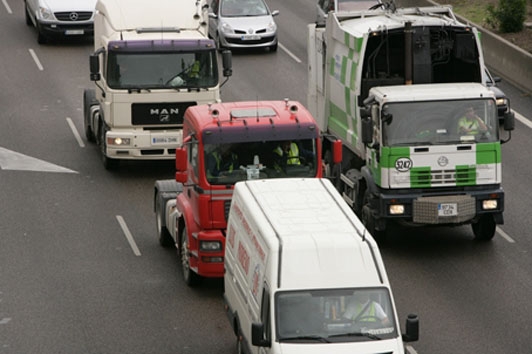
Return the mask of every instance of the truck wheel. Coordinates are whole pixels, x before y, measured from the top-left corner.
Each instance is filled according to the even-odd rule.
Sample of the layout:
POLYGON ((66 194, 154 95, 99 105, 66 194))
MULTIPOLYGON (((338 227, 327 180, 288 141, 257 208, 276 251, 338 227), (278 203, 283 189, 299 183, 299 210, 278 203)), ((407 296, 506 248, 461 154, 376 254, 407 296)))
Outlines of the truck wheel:
POLYGON ((95 97, 95 93, 93 90, 85 89, 83 95, 84 120, 84 127, 86 139, 90 142, 95 142, 95 135, 93 130, 90 124, 91 117, 90 116, 90 111, 92 106, 98 103, 95 97))
POLYGON ((176 245, 163 221, 163 215, 164 209, 161 204, 164 202, 157 198, 156 209, 156 219, 157 235, 159 240, 159 244, 163 247, 168 248, 176 245))
POLYGON ((496 224, 494 218, 490 215, 485 215, 480 217, 478 221, 472 224, 472 229, 476 240, 483 241, 487 241, 491 240, 494 236, 496 231, 496 224))
POLYGON ((105 129, 102 122, 100 129, 99 140, 99 142, 98 140, 100 151, 100 156, 103 164, 106 170, 111 170, 116 169, 119 163, 119 160, 114 159, 107 157, 106 152, 106 148, 105 129))
POLYGON ((190 261, 188 243, 187 230, 185 225, 182 231, 180 239, 180 246, 179 250, 181 261, 183 276, 185 283, 190 286, 194 286, 200 283, 201 278, 190 268, 190 261))
POLYGON ((375 223, 375 219, 372 212, 369 202, 369 193, 366 189, 364 192, 362 207, 361 218, 362 223, 363 223, 368 231, 379 244, 383 244, 386 239, 386 230, 382 231, 376 230, 375 223))

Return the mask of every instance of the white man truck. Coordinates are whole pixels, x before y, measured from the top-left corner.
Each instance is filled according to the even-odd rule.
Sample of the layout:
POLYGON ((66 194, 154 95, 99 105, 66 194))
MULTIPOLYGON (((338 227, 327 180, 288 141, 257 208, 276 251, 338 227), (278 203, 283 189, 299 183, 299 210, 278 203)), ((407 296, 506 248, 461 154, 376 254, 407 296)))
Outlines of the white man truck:
MULTIPOLYGON (((98 145, 104 166, 109 169, 116 166, 121 159, 151 160, 160 159, 174 159, 176 147, 181 143, 183 114, 190 105, 220 102, 220 85, 217 52, 214 41, 208 39, 208 6, 205 0, 176 1, 172 0, 154 0, 147 3, 142 0, 97 0, 94 24, 94 52, 90 57, 90 79, 95 82, 96 88, 84 90, 84 125, 86 138, 98 145)), ((224 76, 231 75, 230 52, 224 52, 224 76)))
MULTIPOLYGON (((476 239, 489 240, 494 236, 497 224, 503 224, 504 194, 501 184, 501 143, 509 141, 500 139, 496 98, 486 85, 484 61, 477 30, 456 20, 451 8, 444 6, 396 9, 387 2, 384 9, 348 13, 330 12, 325 26, 309 25, 308 50, 309 74, 308 107, 327 137, 323 143, 326 176, 331 177, 344 198, 361 218, 375 238, 383 239, 393 222, 413 225, 454 225, 471 224, 476 239), (474 107, 483 129, 474 133, 459 132, 457 126, 469 107, 474 107), (334 166, 330 161, 330 143, 337 139, 343 140, 343 163, 334 166)), ((505 112, 504 128, 510 132, 514 127, 513 112, 505 112)))
POLYGON ((288 179, 244 181, 236 183, 228 220, 225 264, 224 291, 225 310, 237 339, 237 353, 405 353, 404 342, 417 340, 419 331, 417 315, 409 315, 406 321, 406 334, 401 335, 400 327, 389 280, 376 242, 328 179, 312 178, 290 178, 288 179))

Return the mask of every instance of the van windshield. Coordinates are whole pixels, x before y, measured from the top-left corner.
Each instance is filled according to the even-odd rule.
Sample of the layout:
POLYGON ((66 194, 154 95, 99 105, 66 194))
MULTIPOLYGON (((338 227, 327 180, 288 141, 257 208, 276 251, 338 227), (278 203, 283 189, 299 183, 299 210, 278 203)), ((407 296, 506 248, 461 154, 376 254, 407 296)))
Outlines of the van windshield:
POLYGON ((394 313, 388 288, 353 288, 351 289, 335 289, 294 291, 278 292, 275 296, 275 312, 276 334, 278 342, 307 342, 311 341, 328 342, 336 342, 369 341, 383 339, 397 338, 398 334, 394 313))

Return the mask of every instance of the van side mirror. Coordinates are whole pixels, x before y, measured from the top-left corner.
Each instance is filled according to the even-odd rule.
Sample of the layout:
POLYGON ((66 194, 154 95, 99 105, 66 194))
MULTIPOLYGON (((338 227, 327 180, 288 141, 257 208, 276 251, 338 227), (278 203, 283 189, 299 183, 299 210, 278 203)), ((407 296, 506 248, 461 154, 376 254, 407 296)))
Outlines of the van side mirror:
POLYGON ((101 79, 100 72, 99 58, 98 54, 93 54, 89 56, 90 72, 90 80, 93 81, 98 81, 101 79))
POLYGON ((271 343, 270 340, 264 339, 264 325, 261 323, 252 323, 251 330, 252 344, 253 346, 264 347, 271 347, 271 343))
POLYGON ((402 335, 403 341, 406 342, 410 342, 417 341, 419 338, 419 320, 417 315, 413 314, 409 314, 406 320, 406 333, 402 335))

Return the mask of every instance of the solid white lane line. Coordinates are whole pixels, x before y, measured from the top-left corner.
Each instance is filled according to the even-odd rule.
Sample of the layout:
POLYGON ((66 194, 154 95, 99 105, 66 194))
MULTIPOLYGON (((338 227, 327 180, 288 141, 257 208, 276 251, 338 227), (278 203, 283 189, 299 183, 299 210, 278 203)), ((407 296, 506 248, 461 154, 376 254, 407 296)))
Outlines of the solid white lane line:
POLYGON ((35 62, 37 66, 40 71, 43 71, 44 69, 40 62, 40 61, 37 56, 34 50, 33 49, 29 49, 30 54, 35 62))
POLYGON ((298 63, 299 63, 303 62, 295 55, 279 42, 278 41, 278 46, 283 50, 298 63))
POLYGON ((8 13, 8 14, 12 14, 12 11, 7 2, 7 0, 2 0, 3 3, 8 13))
POLYGON ((117 219, 122 229, 122 230, 126 237, 129 243, 131 248, 136 256, 141 256, 141 254, 124 220, 122 216, 118 215, 116 215, 116 219, 117 219))
POLYGON ((514 240, 507 234, 501 229, 498 227, 497 226, 496 231, 497 233, 507 241, 510 243, 515 243, 515 240, 514 240))
POLYGON ((515 114, 516 119, 520 121, 522 123, 526 125, 531 129, 532 129, 532 121, 531 121, 519 113, 515 111, 513 111, 515 114))
POLYGON ((82 148, 86 146, 85 145, 73 122, 71 118, 67 117, 66 119, 78 143, 82 148))

